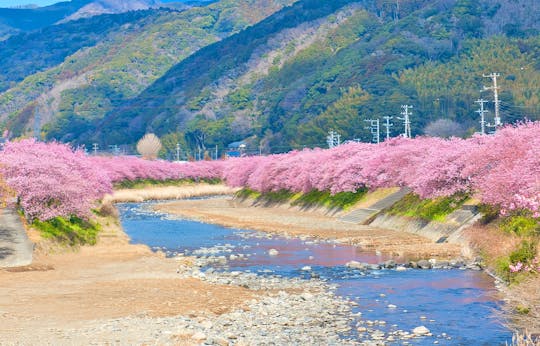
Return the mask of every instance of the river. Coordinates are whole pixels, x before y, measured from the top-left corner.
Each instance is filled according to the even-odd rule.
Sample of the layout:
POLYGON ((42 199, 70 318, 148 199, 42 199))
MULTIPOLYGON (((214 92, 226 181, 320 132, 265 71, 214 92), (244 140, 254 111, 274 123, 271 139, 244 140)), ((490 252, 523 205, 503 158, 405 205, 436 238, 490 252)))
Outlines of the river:
POLYGON ((492 279, 483 272, 453 269, 449 270, 413 270, 399 271, 386 269, 363 271, 347 268, 344 264, 351 260, 370 263, 379 263, 389 258, 351 246, 302 238, 284 238, 247 230, 232 229, 178 218, 154 212, 151 207, 155 202, 134 204, 120 204, 119 208, 123 227, 133 243, 144 244, 173 256, 179 253, 204 257, 226 257, 227 261, 217 262, 211 265, 218 271, 248 271, 263 276, 275 276, 321 280, 337 286, 335 293, 355 302, 353 312, 362 316, 364 321, 385 321, 381 323, 375 322, 384 333, 397 329, 409 330, 422 325, 428 328, 434 336, 407 341, 415 345, 502 345, 511 340, 511 333, 503 324, 497 292, 492 279), (269 255, 271 249, 277 250, 277 255, 269 255))

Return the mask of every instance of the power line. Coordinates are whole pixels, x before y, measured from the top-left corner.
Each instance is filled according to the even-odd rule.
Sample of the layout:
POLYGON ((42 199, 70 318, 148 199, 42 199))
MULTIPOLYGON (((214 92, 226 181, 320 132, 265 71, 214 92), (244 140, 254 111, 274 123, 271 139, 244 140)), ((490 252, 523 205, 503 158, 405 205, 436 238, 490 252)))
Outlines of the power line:
POLYGON ((482 90, 489 90, 493 91, 494 97, 495 111, 494 124, 489 126, 496 128, 495 129, 501 125, 502 124, 500 116, 500 102, 498 97, 500 88, 497 83, 497 78, 500 77, 500 73, 492 73, 488 75, 484 74, 483 75, 484 78, 491 78, 492 80, 492 86, 488 87, 484 86, 482 90))
POLYGON ((390 127, 391 127, 394 125, 390 123, 390 120, 394 117, 390 116, 385 116, 382 118, 384 118, 386 122, 382 125, 386 128, 386 139, 388 140, 390 137, 390 127))
POLYGON ((396 119, 403 120, 404 124, 404 131, 403 136, 406 138, 412 138, 411 131, 411 125, 410 116, 413 114, 409 112, 409 109, 411 109, 414 107, 411 105, 403 105, 400 107, 404 110, 401 113, 402 116, 403 114, 403 118, 399 117, 396 119))
POLYGON ((372 141, 376 143, 380 143, 380 123, 379 119, 368 119, 363 121, 370 123, 370 126, 365 128, 370 130, 370 132, 373 136, 372 141))
POLYGON ((327 138, 327 143, 329 148, 333 148, 339 146, 341 143, 341 135, 333 130, 331 130, 328 135, 327 138))
POLYGON ((485 115, 489 111, 484 109, 484 104, 488 102, 489 101, 482 99, 480 99, 474 102, 477 103, 480 105, 480 110, 476 111, 476 113, 479 113, 481 118, 480 122, 481 126, 481 133, 483 136, 486 132, 485 131, 486 124, 485 115))

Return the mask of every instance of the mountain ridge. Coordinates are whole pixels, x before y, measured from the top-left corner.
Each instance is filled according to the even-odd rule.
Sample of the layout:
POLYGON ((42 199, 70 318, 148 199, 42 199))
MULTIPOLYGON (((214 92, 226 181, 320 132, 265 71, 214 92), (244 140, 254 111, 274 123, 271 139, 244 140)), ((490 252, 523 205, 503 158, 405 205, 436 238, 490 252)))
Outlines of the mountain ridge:
POLYGON ((490 98, 490 94, 478 92, 489 82, 482 74, 500 72, 501 113, 505 122, 510 123, 525 119, 540 119, 540 64, 533 63, 540 60, 540 11, 531 11, 540 6, 533 0, 403 0, 398 10, 394 3, 371 0, 342 0, 331 2, 321 0, 277 1, 271 6, 258 0, 222 1, 211 6, 178 14, 164 14, 145 27, 133 22, 124 36, 112 31, 111 40, 76 52, 60 65, 30 76, 0 95, 0 117, 10 114, 6 125, 20 134, 30 133, 36 112, 43 112, 45 138, 81 144, 130 145, 147 132, 155 132, 163 138, 167 151, 178 143, 193 150, 226 147, 228 143, 243 140, 265 152, 278 152, 326 145, 327 131, 336 130, 344 139, 370 141, 373 137, 367 121, 384 116, 394 116, 390 136, 396 136, 403 132, 399 118, 402 105, 413 105, 413 135, 433 133, 469 136, 479 129, 475 102, 479 97, 490 98), (185 16, 185 22, 170 21, 170 16, 185 16), (66 79, 57 77, 68 72, 74 75, 66 79), (182 39, 169 39, 181 31, 182 39), (149 49, 157 44, 170 48, 149 49), (36 96, 25 97, 36 90, 41 90, 36 96), (155 58, 167 60, 157 64, 155 58), (183 41, 187 33, 193 37, 183 41))
MULTIPOLYGON (((307 146, 324 146, 327 130, 336 129, 346 138, 369 141, 372 137, 364 122, 377 114, 398 116, 403 104, 416 104, 417 108, 413 115, 415 134, 421 134, 424 128, 445 113, 449 120, 463 127, 463 132, 471 133, 477 125, 473 106, 483 82, 482 74, 497 66, 519 80, 502 83, 507 88, 503 97, 507 103, 508 121, 515 121, 508 110, 531 105, 519 88, 526 85, 533 90, 539 84, 537 68, 527 75, 518 72, 503 53, 512 49, 515 61, 535 59, 536 54, 517 47, 531 45, 538 34, 537 15, 528 15, 524 22, 537 24, 515 28, 516 19, 508 15, 523 12, 519 9, 533 3, 528 0, 519 1, 513 5, 509 1, 488 0, 478 3, 463 0, 434 2, 422 1, 404 2, 399 14, 372 1, 343 1, 365 11, 349 24, 344 20, 334 32, 328 32, 285 60, 283 52, 288 48, 276 50, 279 62, 268 68, 270 73, 251 83, 241 82, 241 71, 253 55, 247 56, 243 46, 253 44, 250 54, 264 46, 268 38, 257 33, 257 26, 196 53, 170 70, 137 97, 109 113, 97 127, 98 136, 82 138, 105 143, 110 140, 128 144, 149 130, 163 135, 177 131, 188 140, 187 145, 203 148, 218 145, 222 148, 229 142, 255 136, 259 147, 291 149, 307 146), (419 77, 429 80, 422 68, 431 61, 437 62, 440 70, 449 64, 458 77, 456 83, 464 79, 460 89, 453 89, 449 98, 441 76, 431 82, 443 87, 438 95, 422 85, 419 77), (476 61, 470 63, 474 77, 465 79, 466 72, 456 72, 456 60, 464 59, 463 52, 472 55, 476 61), (486 57, 481 57, 473 46, 479 42, 485 42, 486 57), (234 88, 219 87, 222 80, 227 81, 234 88), (219 66, 208 72, 209 66, 219 66)), ((326 3, 315 1, 297 2, 296 18, 300 17, 302 3, 322 7, 326 3)), ((267 31, 267 37, 286 31, 288 26, 276 24, 279 30, 267 31)), ((400 132, 396 125, 391 131, 394 137, 400 132)), ((532 108, 528 118, 537 117, 532 108)), ((298 26, 307 25, 307 21, 298 21, 298 26)), ((328 12, 329 17, 340 15, 328 12)))

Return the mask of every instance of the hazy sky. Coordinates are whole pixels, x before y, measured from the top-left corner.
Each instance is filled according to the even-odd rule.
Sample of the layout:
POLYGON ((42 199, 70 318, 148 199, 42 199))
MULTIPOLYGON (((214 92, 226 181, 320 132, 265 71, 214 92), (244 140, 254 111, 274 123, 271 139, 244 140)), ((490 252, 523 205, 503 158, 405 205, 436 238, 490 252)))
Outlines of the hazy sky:
POLYGON ((49 5, 55 3, 62 1, 66 1, 64 0, 0 0, 0 7, 9 7, 19 5, 35 4, 41 6, 49 5))

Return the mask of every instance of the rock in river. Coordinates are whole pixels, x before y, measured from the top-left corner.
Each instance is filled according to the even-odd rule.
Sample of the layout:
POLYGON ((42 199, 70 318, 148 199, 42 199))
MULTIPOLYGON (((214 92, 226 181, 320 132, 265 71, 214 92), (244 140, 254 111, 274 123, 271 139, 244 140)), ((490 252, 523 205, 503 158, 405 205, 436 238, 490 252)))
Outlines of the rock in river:
POLYGON ((362 263, 355 261, 351 261, 345 264, 346 267, 356 269, 363 270, 367 270, 369 265, 366 263, 362 263))
POLYGON ((425 260, 419 260, 417 264, 419 268, 424 269, 431 269, 432 265, 429 261, 425 260))
POLYGON ((426 335, 430 333, 430 330, 424 326, 421 326, 414 328, 412 332, 416 335, 418 336, 422 336, 426 335))

